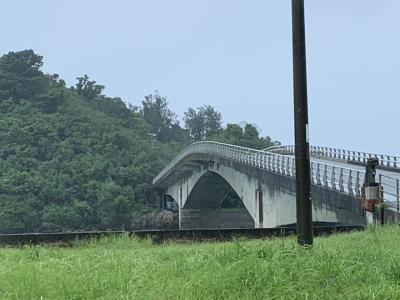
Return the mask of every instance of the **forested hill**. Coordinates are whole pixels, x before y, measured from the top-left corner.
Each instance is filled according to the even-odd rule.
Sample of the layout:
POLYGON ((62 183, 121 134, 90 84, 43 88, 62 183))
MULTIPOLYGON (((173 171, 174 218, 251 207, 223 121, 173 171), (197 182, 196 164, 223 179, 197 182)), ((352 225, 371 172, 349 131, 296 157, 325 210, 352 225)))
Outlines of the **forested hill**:
POLYGON ((273 145, 271 138, 261 138, 253 125, 230 124, 223 129, 221 115, 210 106, 189 110, 185 115, 185 129, 180 126, 175 114, 168 109, 166 98, 156 93, 146 96, 139 107, 128 106, 119 98, 111 98, 102 94, 104 87, 85 76, 78 78, 75 86, 67 88, 64 81, 57 75, 44 74, 41 70, 43 58, 30 50, 11 52, 0 57, 0 232, 20 232, 95 229, 129 229, 132 219, 153 209, 146 205, 144 191, 159 170, 186 145, 194 140, 211 139, 260 148, 273 145))

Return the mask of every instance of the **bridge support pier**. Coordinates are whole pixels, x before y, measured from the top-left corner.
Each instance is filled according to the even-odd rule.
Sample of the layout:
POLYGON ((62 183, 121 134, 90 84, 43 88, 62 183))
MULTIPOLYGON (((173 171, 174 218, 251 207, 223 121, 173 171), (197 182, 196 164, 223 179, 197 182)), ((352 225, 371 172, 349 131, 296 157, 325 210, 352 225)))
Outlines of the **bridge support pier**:
POLYGON ((258 188, 255 192, 256 196, 255 197, 256 201, 255 208, 256 219, 257 221, 255 223, 255 228, 263 228, 263 196, 262 189, 258 188))

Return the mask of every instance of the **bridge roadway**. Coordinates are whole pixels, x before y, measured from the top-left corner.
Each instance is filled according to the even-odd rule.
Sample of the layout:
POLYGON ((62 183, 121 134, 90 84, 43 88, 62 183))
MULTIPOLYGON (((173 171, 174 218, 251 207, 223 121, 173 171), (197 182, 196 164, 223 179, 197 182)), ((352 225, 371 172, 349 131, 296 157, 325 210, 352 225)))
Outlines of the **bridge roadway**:
MULTIPOLYGON (((247 216, 236 216, 229 213, 228 218, 235 219, 228 227, 252 226, 262 228, 271 228, 295 223, 295 166, 293 146, 277 146, 262 150, 258 150, 214 142, 198 142, 188 146, 153 179, 153 187, 161 197, 169 196, 177 202, 180 216, 180 228, 200 228, 220 226, 220 222, 215 222, 215 218, 221 218, 220 205, 226 191, 230 188, 241 198, 247 211, 247 216), (240 224, 247 217, 247 222, 240 224), (253 225, 249 225, 249 219, 253 225)), ((400 158, 396 157, 322 147, 310 147, 312 183, 313 219, 316 223, 358 225, 364 224, 365 218, 360 202, 361 190, 365 175, 365 165, 369 157, 377 157, 379 161, 378 178, 382 187, 385 202, 394 215, 393 219, 398 220, 399 185, 400 175, 400 158)))

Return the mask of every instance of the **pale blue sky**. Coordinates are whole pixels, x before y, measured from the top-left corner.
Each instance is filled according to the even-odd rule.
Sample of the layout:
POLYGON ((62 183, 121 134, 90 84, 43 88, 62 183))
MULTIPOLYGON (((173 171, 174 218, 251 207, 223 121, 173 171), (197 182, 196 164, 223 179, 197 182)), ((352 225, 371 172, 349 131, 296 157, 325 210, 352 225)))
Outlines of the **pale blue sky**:
MULTIPOLYGON (((245 121, 257 124, 264 134, 288 144, 293 143, 292 51, 291 46, 291 0, 145 0, 84 1, 24 0, 3 0, 1 4, 0 30, 1 34, 0 53, 25 49, 33 49, 45 58, 45 72, 60 74, 70 85, 75 84, 75 77, 86 74, 106 87, 106 95, 117 96, 137 106, 144 96, 156 89, 169 99, 171 108, 181 117, 188 107, 197 107, 206 104, 212 105, 222 112, 226 123, 245 121)), ((398 137, 398 125, 400 89, 399 79, 400 63, 400 0, 305 0, 310 130, 312 144, 338 147, 400 155, 400 141, 398 137)))

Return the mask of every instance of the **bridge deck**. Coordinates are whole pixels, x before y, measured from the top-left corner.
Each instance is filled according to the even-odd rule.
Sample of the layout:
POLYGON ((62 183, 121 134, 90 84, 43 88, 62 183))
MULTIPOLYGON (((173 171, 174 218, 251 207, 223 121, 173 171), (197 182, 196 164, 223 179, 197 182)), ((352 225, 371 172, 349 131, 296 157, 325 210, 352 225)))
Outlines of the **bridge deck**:
MULTIPOLYGON (((312 183, 322 189, 333 190, 347 195, 353 198, 360 198, 365 175, 365 166, 368 158, 375 157, 379 159, 379 168, 377 171, 377 177, 383 189, 383 198, 385 203, 393 210, 399 210, 400 186, 400 157, 374 154, 330 148, 322 147, 316 147, 310 146, 311 162, 311 169, 312 183)), ((191 144, 187 147, 176 157, 154 178, 153 183, 155 187, 162 185, 179 167, 183 163, 190 163, 185 161, 190 160, 190 156, 201 154, 205 161, 220 158, 247 166, 251 168, 260 169, 295 179, 295 173, 294 146, 278 146, 263 150, 258 150, 215 142, 205 141, 191 144)))

